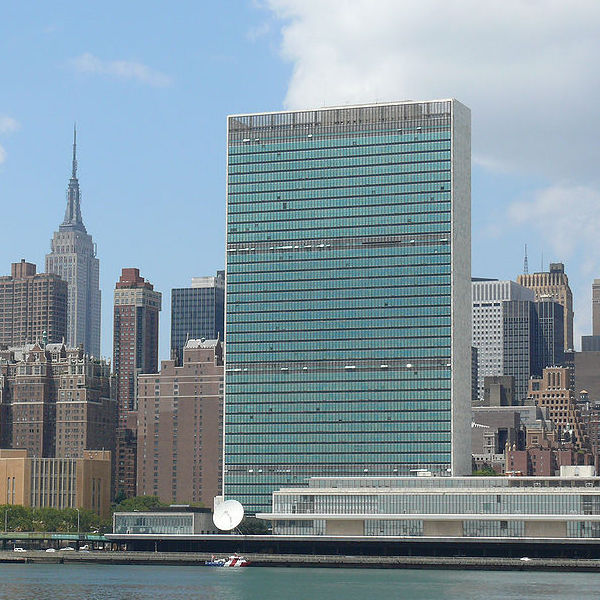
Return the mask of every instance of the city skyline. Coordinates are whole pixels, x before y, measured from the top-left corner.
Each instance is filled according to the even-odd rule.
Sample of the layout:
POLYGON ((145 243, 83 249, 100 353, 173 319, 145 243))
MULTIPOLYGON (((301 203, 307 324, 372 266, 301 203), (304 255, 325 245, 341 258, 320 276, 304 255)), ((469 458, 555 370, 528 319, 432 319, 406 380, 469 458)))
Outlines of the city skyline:
MULTIPOLYGON (((584 138, 576 121, 599 94, 587 56, 599 45, 593 34, 600 15, 599 7, 586 1, 573 8, 553 6, 539 19, 535 7, 520 2, 481 14, 474 2, 462 1, 450 15, 446 6, 429 14, 416 5, 408 15, 387 1, 375 16, 362 1, 344 9, 331 3, 333 20, 326 32, 320 5, 311 2, 272 0, 265 5, 241 2, 232 21, 222 6, 199 7, 184 2, 182 11, 167 15, 159 7, 119 6, 120 20, 110 18, 118 6, 110 2, 100 11, 71 2, 59 7, 40 7, 32 13, 19 5, 9 7, 0 29, 4 89, 0 110, 0 189, 8 201, 5 217, 12 225, 0 242, 5 265, 23 258, 42 266, 49 238, 63 209, 72 122, 79 122, 84 218, 97 243, 102 266, 100 287, 107 296, 122 267, 139 267, 164 294, 165 307, 170 304, 169 290, 188 285, 190 277, 209 275, 224 267, 224 125, 227 114, 306 106, 315 107, 426 97, 460 97, 474 114, 473 215, 473 275, 515 280, 521 271, 524 243, 529 243, 531 271, 539 270, 540 260, 565 263, 575 299, 575 346, 581 334, 591 333, 590 281, 600 275, 600 261, 592 240, 597 227, 598 180, 595 171, 598 149, 585 140, 595 139, 595 122, 585 124, 592 132, 584 138), (450 18, 477 53, 464 54, 442 24, 450 18), (187 252, 195 221, 204 224, 198 252, 187 252), (363 60, 354 53, 358 45, 388 57, 388 61, 363 60), (394 36, 386 23, 410 23, 411 36, 394 36), (317 47, 337 58, 318 64, 311 49, 317 47), (166 54, 153 42, 155 30, 172 50, 166 54), (503 54, 493 45, 510 38, 510 48, 503 54), (497 82, 493 76, 500 58, 505 66, 497 82), (533 21, 536 29, 535 42, 526 32, 533 21), (211 23, 199 41, 198 26, 211 23), (429 49, 431 27, 437 44, 429 49), (353 39, 367 40, 359 45, 346 43, 353 39), (560 210, 566 201, 574 210, 560 210)), ((102 355, 112 356, 111 305, 103 302, 102 355)), ((160 358, 169 358, 169 314, 165 311, 160 334, 160 358)))

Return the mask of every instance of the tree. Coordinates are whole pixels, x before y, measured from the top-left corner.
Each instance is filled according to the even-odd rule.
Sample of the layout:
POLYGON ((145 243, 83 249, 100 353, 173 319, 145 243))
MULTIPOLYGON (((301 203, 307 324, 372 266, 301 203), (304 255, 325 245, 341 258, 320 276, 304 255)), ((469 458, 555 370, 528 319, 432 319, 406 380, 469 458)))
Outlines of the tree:
POLYGON ((258 519, 255 517, 244 517, 242 521, 237 528, 240 533, 244 535, 264 535, 270 533, 269 528, 269 522, 264 520, 258 519))
POLYGON ((139 496, 125 499, 113 507, 113 512, 151 511, 160 508, 168 507, 168 504, 162 502, 158 496, 139 496))
POLYGON ((483 465, 480 469, 476 470, 475 469, 472 473, 473 476, 482 476, 486 477, 493 476, 498 476, 499 474, 493 468, 488 465, 483 465))

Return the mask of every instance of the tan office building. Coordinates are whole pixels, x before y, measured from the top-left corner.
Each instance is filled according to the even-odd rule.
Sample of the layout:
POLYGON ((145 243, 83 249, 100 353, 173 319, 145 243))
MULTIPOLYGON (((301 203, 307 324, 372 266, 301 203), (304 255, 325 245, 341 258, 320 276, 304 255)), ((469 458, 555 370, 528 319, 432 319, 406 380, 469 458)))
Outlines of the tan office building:
POLYGON ((552 298, 564 307, 564 351, 571 350, 574 348, 573 341, 573 320, 574 316, 573 305, 573 298, 571 290, 569 286, 568 277, 565 272, 563 263, 550 263, 549 272, 541 272, 530 274, 523 274, 518 276, 517 281, 518 284, 534 291, 536 301, 552 298))
POLYGON ((158 495, 163 502, 198 503, 212 507, 214 496, 220 494, 222 488, 223 428, 223 349, 220 340, 189 340, 183 350, 183 366, 177 367, 175 360, 162 361, 160 374, 142 375, 138 376, 138 430, 137 487, 138 495, 158 495))
POLYGON ((111 458, 109 451, 83 451, 83 458, 35 458, 29 457, 26 450, 18 449, 0 449, 0 503, 38 508, 50 507, 59 509, 70 508, 88 509, 105 517, 110 514, 111 458))
POLYGON ((581 415, 577 407, 575 394, 570 388, 570 380, 571 376, 569 368, 553 367, 544 369, 542 378, 530 378, 529 383, 529 398, 533 399, 538 406, 547 408, 550 420, 555 424, 560 438, 565 440, 565 434, 569 434, 569 441, 581 448, 587 447, 587 438, 581 415))

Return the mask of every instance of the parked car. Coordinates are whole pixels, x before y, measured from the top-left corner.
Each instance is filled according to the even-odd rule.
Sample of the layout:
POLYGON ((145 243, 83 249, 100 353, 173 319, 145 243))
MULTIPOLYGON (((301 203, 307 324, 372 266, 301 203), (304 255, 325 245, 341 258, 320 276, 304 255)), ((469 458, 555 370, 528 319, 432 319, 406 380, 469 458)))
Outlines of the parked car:
POLYGON ((14 552, 26 552, 26 549, 25 549, 21 547, 14 547, 14 552))
POLYGON ((60 548, 60 551, 74 551, 74 548, 70 546, 68 546, 60 548))
POLYGON ((80 546, 79 550, 82 551, 89 551, 89 549, 90 549, 88 544, 83 544, 85 545, 80 546))
POLYGON ((48 548, 44 551, 48 553, 52 553, 56 552, 56 549, 54 548, 48 548))

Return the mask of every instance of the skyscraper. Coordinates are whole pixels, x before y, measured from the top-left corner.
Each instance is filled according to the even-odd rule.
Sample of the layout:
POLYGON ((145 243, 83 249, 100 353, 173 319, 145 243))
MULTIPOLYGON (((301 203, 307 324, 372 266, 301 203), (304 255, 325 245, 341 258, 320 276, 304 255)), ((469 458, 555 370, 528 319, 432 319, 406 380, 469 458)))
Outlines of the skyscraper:
POLYGON ((224 271, 218 271, 216 276, 192 278, 191 288, 177 288, 172 290, 171 297, 171 358, 176 357, 180 364, 182 363, 183 349, 188 339, 224 339, 224 290, 225 282, 224 271))
POLYGON ((11 275, 0 277, 0 345, 15 346, 26 344, 52 342, 61 342, 66 335, 67 317, 67 284, 58 275, 43 273, 36 273, 36 265, 22 260, 18 263, 12 263, 11 268, 11 275))
POLYGON ((600 279, 594 279, 592 286, 592 336, 600 336, 600 279))
POLYGON ((101 295, 99 287, 99 261, 96 255, 96 246, 83 223, 80 205, 80 189, 77 174, 76 143, 76 131, 74 130, 72 165, 72 172, 67 191, 67 205, 63 222, 55 233, 51 242, 51 252, 46 255, 46 272, 57 274, 68 283, 67 335, 66 343, 70 347, 83 346, 85 352, 96 357, 100 357, 100 341, 101 295))
POLYGON ((563 263, 551 263, 549 267, 549 272, 541 272, 530 274, 519 275, 517 279, 517 283, 534 291, 536 301, 542 300, 550 298, 562 305, 564 309, 564 351, 574 349, 573 342, 573 297, 563 263))
POLYGON ((511 281, 476 279, 472 283, 473 315, 473 345, 477 350, 477 399, 480 403, 484 397, 484 377, 489 376, 498 376, 504 374, 504 332, 503 309, 505 301, 516 300, 523 300, 534 301, 534 292, 511 281))
POLYGON ((514 376, 515 401, 520 402, 527 397, 529 380, 531 376, 541 377, 543 370, 547 367, 562 366, 564 361, 564 310, 561 304, 548 297, 538 303, 525 300, 514 300, 504 301, 502 307, 503 374, 514 376))
POLYGON ((141 277, 137 268, 124 268, 114 291, 114 319, 113 364, 116 377, 118 413, 116 490, 122 492, 128 497, 135 495, 136 483, 136 433, 137 429, 136 380, 137 375, 143 373, 156 373, 158 369, 158 338, 159 312, 161 308, 161 293, 154 290, 152 284, 141 277))
POLYGON ((228 120, 227 260, 226 279, 226 393, 225 492, 253 512, 270 507, 270 493, 280 486, 303 484, 309 475, 402 475, 420 467, 442 475, 471 473, 470 436, 471 360, 470 217, 470 111, 454 99, 232 116, 228 120))

